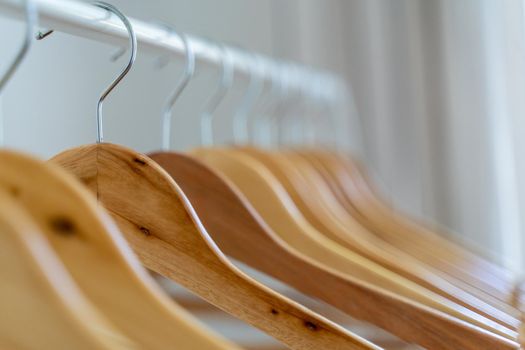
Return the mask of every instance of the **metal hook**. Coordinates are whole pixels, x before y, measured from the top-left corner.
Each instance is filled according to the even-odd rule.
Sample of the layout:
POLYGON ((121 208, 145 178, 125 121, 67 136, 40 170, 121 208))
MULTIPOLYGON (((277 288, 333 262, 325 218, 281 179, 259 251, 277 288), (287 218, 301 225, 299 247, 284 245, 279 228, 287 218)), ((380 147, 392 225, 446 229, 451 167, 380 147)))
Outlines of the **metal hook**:
MULTIPOLYGON (((13 61, 8 68, 0 80, 0 94, 6 85, 22 62, 27 55, 32 43, 32 35, 34 27, 36 26, 38 13, 35 5, 32 0, 26 0, 25 3, 26 30, 23 43, 21 47, 15 57, 13 61)), ((4 122, 3 117, 0 110, 0 145, 4 145, 4 122)))
MULTIPOLYGON (((269 71, 270 83, 270 90, 264 102, 263 108, 263 112, 259 115, 254 118, 252 130, 252 141, 260 143, 258 144, 264 145, 265 136, 265 132, 269 131, 264 122, 270 112, 267 111, 275 106, 277 102, 275 100, 279 97, 283 90, 282 81, 279 77, 276 65, 275 63, 267 60, 263 61, 269 71)), ((271 135, 268 137, 271 138, 271 135)))
POLYGON ((308 77, 310 85, 314 87, 310 90, 310 117, 305 119, 306 126, 307 126, 305 134, 305 144, 308 146, 315 146, 319 139, 319 135, 322 130, 322 126, 318 125, 318 123, 322 118, 318 115, 320 104, 322 100, 322 92, 320 88, 319 79, 313 75, 308 77))
POLYGON ((273 74, 278 83, 273 91, 274 99, 274 103, 272 111, 265 117, 259 119, 261 136, 261 140, 265 140, 267 146, 271 146, 274 142, 273 135, 277 136, 277 140, 276 144, 278 144, 279 137, 278 133, 273 133, 275 121, 282 113, 284 105, 284 101, 288 98, 289 92, 289 73, 286 69, 284 64, 280 64, 275 66, 273 74))
POLYGON ((179 36, 183 42, 186 55, 186 64, 185 69, 177 84, 175 89, 167 100, 163 111, 162 130, 163 131, 162 138, 162 149, 165 151, 169 150, 171 142, 171 124, 173 117, 172 111, 177 100, 192 78, 195 72, 195 55, 193 49, 189 43, 186 35, 177 33, 173 27, 165 25, 171 33, 179 36))
POLYGON ((103 128, 102 107, 105 99, 127 74, 129 72, 135 61, 137 52, 137 42, 136 35, 130 22, 127 17, 114 6, 104 2, 96 1, 94 5, 113 13, 124 23, 129 35, 129 44, 131 48, 131 54, 128 63, 122 71, 101 95, 97 103, 97 143, 103 142, 103 128))
POLYGON ((222 58, 221 75, 221 79, 213 95, 209 98, 201 115, 201 141, 203 145, 213 145, 213 113, 226 95, 229 89, 233 86, 234 78, 234 65, 230 53, 224 45, 220 45, 220 48, 223 53, 222 58))
POLYGON ((233 130, 234 142, 237 144, 241 144, 249 140, 249 130, 248 115, 250 110, 255 104, 255 103, 262 93, 264 84, 263 73, 263 66, 261 57, 251 52, 255 65, 251 68, 249 85, 233 118, 233 130))
MULTIPOLYGON (((287 96, 292 95, 288 98, 288 102, 283 104, 280 114, 276 116, 278 142, 279 146, 284 145, 286 133, 285 126, 289 119, 293 119, 300 113, 293 113, 294 108, 300 107, 301 103, 304 99, 304 89, 310 85, 304 80, 304 73, 301 73, 298 67, 293 64, 289 64, 289 67, 285 68, 284 77, 293 88, 293 94, 287 93, 287 96)), ((292 130, 292 136, 294 130, 292 130)))
MULTIPOLYGON (((105 99, 127 74, 129 72, 135 61, 137 52, 137 39, 131 23, 123 13, 114 6, 108 3, 100 1, 95 1, 93 5, 108 11, 108 20, 112 14, 116 15, 123 23, 129 35, 129 44, 131 48, 131 55, 128 63, 122 71, 106 89, 102 93, 97 103, 97 110, 96 114, 97 126, 97 137, 96 142, 99 143, 103 142, 103 124, 102 111, 103 103, 105 99)), ((52 34, 55 30, 49 30, 45 32, 39 32, 36 37, 37 40, 41 40, 52 34)), ((113 53, 112 57, 112 61, 118 59, 113 53)), ((120 49, 119 52, 125 52, 120 49)))
POLYGON ((37 10, 35 5, 32 0, 25 0, 26 33, 25 31, 24 41, 13 61, 8 68, 0 80, 0 93, 20 65, 27 54, 32 43, 32 36, 33 30, 36 25, 37 19, 37 10))
POLYGON ((326 84, 326 78, 318 76, 314 83, 314 104, 316 105, 318 113, 314 113, 313 125, 313 129, 318 131, 318 142, 321 146, 328 147, 337 145, 338 138, 340 133, 344 128, 338 126, 338 121, 337 116, 333 111, 331 107, 331 102, 329 99, 329 90, 326 84), (323 133, 323 126, 324 128, 324 136, 323 133), (327 118, 326 122, 323 121, 327 118), (317 126, 315 125, 317 121, 317 126))

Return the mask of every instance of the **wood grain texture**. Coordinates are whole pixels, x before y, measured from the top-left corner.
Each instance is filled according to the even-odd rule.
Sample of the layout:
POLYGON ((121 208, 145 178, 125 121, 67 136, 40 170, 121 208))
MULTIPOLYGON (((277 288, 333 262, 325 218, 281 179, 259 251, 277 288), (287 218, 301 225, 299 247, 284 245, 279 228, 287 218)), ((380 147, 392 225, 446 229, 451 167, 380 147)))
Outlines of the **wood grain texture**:
MULTIPOLYGON (((339 304, 337 307, 356 318, 373 323, 407 341, 416 343, 430 349, 478 349, 486 346, 485 337, 492 338, 493 347, 516 348, 517 344, 453 318, 390 293, 376 289, 349 276, 353 271, 348 269, 344 277, 330 281, 321 278, 322 273, 313 274, 310 283, 316 284, 318 280, 321 286, 339 284, 338 290, 349 300, 346 305, 339 304)), ((335 276, 341 276, 345 269, 354 265, 344 260, 344 252, 336 249, 337 245, 333 245, 321 249, 323 240, 315 240, 306 233, 296 232, 308 226, 299 227, 290 217, 289 210, 294 210, 287 205, 291 201, 275 193, 281 191, 276 184, 271 184, 271 174, 247 156, 218 149, 200 149, 192 152, 192 154, 226 176, 243 192, 254 207, 274 231, 287 243, 332 271, 335 276), (308 246, 304 245, 309 241, 313 242, 308 246), (334 268, 340 271, 335 273, 334 268)), ((510 332, 505 334, 515 340, 516 333, 510 332)), ((335 305, 338 301, 333 295, 330 304, 335 305)), ((321 299, 328 300, 329 296, 318 294, 321 299)))
POLYGON ((241 148, 242 151, 263 164, 278 179, 306 219, 320 232, 341 245, 363 256, 435 293, 475 312, 510 329, 516 330, 519 325, 519 320, 488 304, 447 281, 429 267, 425 266, 418 260, 401 251, 368 232, 347 213, 339 204, 324 181, 304 159, 294 153, 286 155, 279 153, 270 153, 253 148, 241 148))
MULTIPOLYGON (((344 298, 345 293, 339 288, 335 288, 325 283, 308 285, 306 277, 311 276, 312 268, 304 265, 312 262, 297 252, 289 253, 294 250, 274 234, 244 199, 215 173, 199 162, 184 155, 173 153, 157 153, 149 156, 165 169, 177 182, 189 199, 210 235, 224 252, 295 287, 306 294, 314 295, 328 302, 335 299, 338 307, 347 302, 336 298, 344 298), (277 258, 286 260, 276 265, 277 258), (325 295, 334 292, 332 298, 325 295), (302 261, 297 261, 297 257, 302 257, 302 261), (255 250, 259 254, 252 254, 255 250)), ((444 312, 450 315, 492 331, 493 322, 488 322, 474 313, 440 296, 430 292, 402 278, 393 278, 384 282, 380 286, 415 301, 444 312)), ((320 273, 331 273, 315 264, 320 273)))
MULTIPOLYGON (((82 350, 101 349, 136 349, 133 343, 115 328, 86 298, 70 276, 37 226, 32 220, 30 215, 15 199, 19 192, 18 188, 11 187, 9 192, 0 188, 0 276, 2 283, 0 287, 0 348, 7 349, 39 350, 44 349, 77 349, 82 350)), ((7 165, 2 162, 1 175, 7 165)))
POLYGON ((380 349, 335 324, 263 286, 245 275, 230 263, 207 234, 186 197, 177 185, 162 168, 145 156, 120 146, 108 144, 101 144, 81 147, 63 153, 52 160, 73 173, 95 191, 100 202, 110 211, 133 248, 147 267, 185 287, 221 309, 258 328, 282 342, 292 349, 380 349))
POLYGON ((1 153, 0 162, 6 166, 1 175, 2 187, 18 189, 18 200, 30 213, 77 284, 97 308, 135 343, 138 349, 168 349, 172 348, 189 349, 231 349, 233 345, 206 331, 181 308, 176 306, 168 295, 164 294, 141 265, 108 215, 99 207, 95 198, 78 180, 56 165, 12 154, 1 153))
POLYGON ((477 255, 444 237, 430 230, 405 216, 399 214, 385 204, 380 198, 372 187, 363 167, 346 156, 323 152, 324 153, 312 153, 328 170, 332 180, 336 187, 343 195, 342 200, 351 209, 358 213, 364 225, 368 225, 371 230, 387 241, 410 252, 412 255, 437 267, 446 273, 488 292, 502 301, 508 302, 511 295, 514 281, 511 275, 501 267, 477 255))
MULTIPOLYGON (((435 273, 439 273, 441 278, 464 290, 518 320, 520 314, 510 301, 508 296, 503 296, 495 291, 492 287, 486 287, 477 282, 471 283, 473 278, 465 276, 469 274, 475 275, 481 266, 476 269, 461 273, 456 273, 467 266, 460 267, 454 265, 454 269, 451 271, 441 264, 436 264, 432 257, 439 254, 440 250, 429 252, 418 251, 414 252, 410 247, 413 246, 413 241, 402 243, 393 246, 409 254, 420 261, 434 269, 435 273)), ((331 153, 316 151, 301 150, 300 152, 293 152, 302 156, 306 160, 313 165, 312 167, 324 180, 334 196, 347 212, 369 230, 381 239, 385 233, 376 231, 388 230, 396 233, 396 228, 391 226, 388 221, 383 220, 379 217, 375 225, 369 223, 367 218, 360 213, 352 204, 349 197, 345 196, 343 187, 338 185, 338 179, 346 174, 344 170, 339 172, 335 169, 341 169, 343 166, 337 157, 331 153)), ((353 180, 347 177, 345 183, 345 188, 353 188, 352 195, 362 199, 362 195, 357 193, 358 187, 352 187, 351 183, 353 180)), ((487 273, 482 270, 481 275, 476 278, 479 279, 487 273)), ((390 209, 391 214, 399 217, 402 215, 396 214, 390 209)), ((446 265, 451 265, 449 260, 446 265)), ((390 244, 393 242, 384 240, 390 244)), ((492 280, 493 284, 498 281, 492 280)))

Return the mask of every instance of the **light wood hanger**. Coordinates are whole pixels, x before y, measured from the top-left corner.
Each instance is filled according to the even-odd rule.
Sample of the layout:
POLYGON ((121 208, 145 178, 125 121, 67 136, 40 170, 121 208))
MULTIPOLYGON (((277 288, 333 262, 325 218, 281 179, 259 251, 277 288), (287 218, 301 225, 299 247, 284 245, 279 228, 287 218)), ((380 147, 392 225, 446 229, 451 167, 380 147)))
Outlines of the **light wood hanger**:
POLYGON ((367 232, 363 227, 356 223, 336 201, 323 181, 302 157, 295 154, 268 153, 254 148, 243 148, 242 150, 259 161, 270 170, 288 192, 303 215, 317 230, 336 242, 415 282, 424 287, 507 327, 515 330, 519 325, 519 320, 467 293, 440 276, 430 269, 420 265, 419 261, 404 253, 390 247, 378 238, 367 232))
MULTIPOLYGON (((327 190, 332 193, 344 210, 350 215, 356 219, 371 232, 375 234, 373 230, 378 230, 378 227, 372 228, 368 225, 362 222, 367 220, 349 203, 346 203, 342 193, 333 179, 328 168, 331 160, 330 156, 327 152, 313 151, 302 151, 293 153, 300 155, 312 165, 312 170, 317 173, 320 179, 324 181, 327 186, 327 190), (317 156, 322 157, 322 159, 317 159, 317 156), (327 166, 322 162, 328 162, 327 166)), ((428 259, 421 259, 416 255, 412 255, 410 249, 405 248, 412 243, 394 245, 396 248, 409 254, 426 265, 432 267, 435 273, 439 274, 441 278, 473 295, 487 303, 512 316, 516 319, 519 318, 519 313, 511 303, 507 301, 503 301, 499 298, 494 296, 488 291, 467 283, 464 278, 460 279, 452 274, 447 273, 434 264, 428 259)), ((382 221, 382 229, 396 230, 389 226, 388 222, 382 221)), ((382 239, 381 234, 376 236, 382 239)), ((384 241, 390 244, 392 242, 384 241)), ((339 166, 335 163, 335 167, 339 166)))
MULTIPOLYGON (((97 144, 75 148, 55 156, 52 161, 64 167, 79 178, 95 193, 97 198, 111 213, 131 245, 147 267, 156 272, 175 281, 214 305, 260 329, 293 349, 380 349, 374 345, 342 328, 336 324, 290 300, 251 279, 229 262, 203 228, 190 203, 173 179, 148 157, 121 146, 102 142, 102 103, 105 98, 131 68, 136 55, 136 38, 130 23, 118 10, 112 9, 123 21, 130 35, 131 56, 128 65, 104 93, 99 100, 97 112, 98 131, 97 144)), ((183 41, 187 49, 188 61, 194 70, 194 56, 184 36, 183 41)), ((184 78, 171 99, 175 99, 190 78, 184 78)))
MULTIPOLYGON (((168 349, 176 347, 182 349, 236 349, 233 344, 206 330, 186 312, 175 304, 154 282, 135 256, 110 218, 98 205, 96 199, 73 177, 55 165, 43 163, 14 153, 5 152, 0 155, 3 164, 10 164, 9 168, 2 174, 1 186, 16 186, 20 192, 19 199, 31 213, 78 284, 94 304, 101 310, 142 349, 168 349)), ((136 58, 137 48, 136 36, 127 17, 111 4, 98 2, 93 4, 120 18, 129 33, 131 55, 125 68, 102 94, 98 102, 97 115, 97 140, 102 140, 102 105, 104 100, 130 70, 136 58)))
MULTIPOLYGON (((2 283, 0 290, 0 309, 2 313, 0 320, 0 349, 77 349, 81 350, 100 349, 136 349, 135 345, 121 333, 88 301, 53 251, 50 245, 30 216, 14 198, 19 195, 19 188, 11 187, 8 192, 0 189, 0 276, 2 283)), ((4 172, 7 165, 3 164, 0 173, 4 172)))
POLYGON ((352 334, 335 324, 263 286, 248 277, 229 262, 206 232, 184 194, 170 176, 149 158, 121 146, 104 143, 85 146, 66 151, 54 157, 52 161, 68 170, 84 182, 96 195, 99 200, 112 215, 134 250, 139 256, 146 267, 180 284, 216 306, 258 328, 284 343, 292 349, 379 349, 373 345, 352 334))
POLYGON ((371 187, 371 183, 365 173, 363 167, 348 157, 328 152, 309 152, 322 167, 327 170, 328 178, 338 193, 338 197, 348 210, 353 212, 357 218, 373 232, 386 241, 408 252, 419 259, 439 269, 447 274, 489 293, 500 300, 508 303, 512 294, 513 282, 511 275, 502 268, 486 260, 444 237, 397 213, 386 205, 371 187))
MULTIPOLYGON (((284 191, 264 167, 246 155, 241 153, 234 154, 229 150, 223 150, 215 148, 193 150, 191 154, 222 173, 237 186, 272 229, 285 241, 302 253, 311 257, 321 264, 348 276, 353 273, 353 268, 360 266, 356 263, 363 257, 355 256, 353 261, 348 256, 352 257, 352 253, 332 242, 328 240, 304 223, 293 206, 290 199, 286 197, 284 191)), ((404 339, 410 341, 408 337, 414 337, 416 333, 424 338, 419 341, 425 341, 424 333, 413 330, 414 325, 391 322, 387 319, 380 320, 376 319, 377 314, 372 314, 373 309, 371 305, 364 314, 355 316, 377 324, 404 339), (393 323, 400 328, 393 327, 393 323)), ((486 319, 487 324, 493 324, 492 332, 501 334, 514 342, 517 334, 486 319)), ((448 347, 458 340, 452 331, 448 347)), ((380 309, 383 305, 378 297, 373 305, 380 309)), ((418 317, 414 315, 413 320, 421 321, 428 318, 418 317)), ((376 272, 377 277, 381 277, 381 268, 379 267, 376 272)), ((358 311, 354 310, 344 310, 348 313, 358 311)), ((468 345, 462 344, 461 348, 467 348, 468 345)), ((388 311, 384 317, 391 317, 388 311)), ((439 344, 438 348, 443 348, 444 344, 439 344)), ((379 282, 385 279, 376 277, 379 282)), ((468 337, 459 337, 463 340, 468 337)), ((363 271, 362 276, 367 277, 363 271)))
POLYGON ((180 349, 232 349, 237 347, 204 329, 187 313, 175 304, 160 289, 142 267, 106 213, 97 206, 96 199, 75 179, 54 164, 46 164, 26 156, 12 152, 0 151, 0 162, 5 167, 0 174, 0 187, 4 189, 16 188, 18 202, 24 205, 63 262, 65 266, 86 295, 109 319, 142 349, 166 349, 176 347, 180 349))
MULTIPOLYGON (((178 153, 160 152, 149 156, 166 170, 180 186, 189 199, 206 229, 224 252, 249 265, 273 276, 305 293, 319 298, 357 318, 368 321, 386 329, 410 342, 417 343, 427 347, 443 349, 445 343, 455 349, 461 346, 448 338, 449 333, 456 334, 455 327, 461 332, 473 331, 459 321, 453 320, 423 308, 418 307, 395 298, 391 299, 389 293, 385 294, 320 264, 296 250, 282 240, 268 227, 242 195, 222 176, 192 157, 178 153), (426 316, 414 317, 405 316, 419 313, 426 316), (386 309, 392 310, 392 313, 384 313, 386 309), (402 319, 395 319, 403 314, 402 319)), ((460 338, 466 342, 475 341, 470 334, 460 338)), ((467 348, 465 342, 460 348, 467 348)), ((258 186, 255 181, 253 185, 258 186)))

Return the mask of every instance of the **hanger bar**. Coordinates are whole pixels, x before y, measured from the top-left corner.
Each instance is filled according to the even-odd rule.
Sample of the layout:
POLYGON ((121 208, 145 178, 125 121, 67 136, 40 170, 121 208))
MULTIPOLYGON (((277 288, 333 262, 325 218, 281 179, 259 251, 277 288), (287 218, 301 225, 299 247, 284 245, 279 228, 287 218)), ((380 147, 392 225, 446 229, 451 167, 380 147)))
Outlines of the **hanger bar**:
MULTIPOLYGON (((114 15, 89 3, 69 0, 33 0, 39 12, 39 24, 43 27, 85 38, 116 45, 127 46, 128 34, 121 20, 114 15)), ((169 53, 183 61, 185 56, 184 43, 178 35, 169 35, 164 27, 144 22, 133 18, 129 18, 136 33, 141 52, 147 51, 158 54, 169 53)), ((272 68, 263 72, 255 66, 259 62, 257 58, 231 46, 226 46, 231 58, 237 77, 248 80, 256 71, 264 81, 271 81, 273 75, 272 70, 281 70, 285 62, 261 56, 262 59, 267 61, 272 68)), ((321 79, 330 97, 336 99, 344 93, 342 80, 334 74, 314 70, 307 67, 294 65, 302 73, 293 76, 297 77, 290 82, 292 87, 298 90, 305 87, 304 82, 306 77, 313 79, 321 79)), ((197 69, 204 64, 220 67, 223 60, 224 52, 214 43, 188 34, 188 41, 195 53, 197 61, 197 69)), ((0 15, 11 18, 15 17, 22 20, 24 15, 24 9, 23 2, 18 0, 0 0, 0 15)))

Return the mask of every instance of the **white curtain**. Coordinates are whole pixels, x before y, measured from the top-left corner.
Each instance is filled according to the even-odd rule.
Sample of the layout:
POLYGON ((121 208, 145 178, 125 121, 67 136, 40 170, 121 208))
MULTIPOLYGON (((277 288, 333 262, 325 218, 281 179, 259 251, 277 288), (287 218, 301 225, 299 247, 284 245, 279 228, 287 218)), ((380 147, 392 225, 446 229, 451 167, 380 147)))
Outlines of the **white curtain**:
POLYGON ((353 132, 364 132, 364 156, 379 185, 395 206, 434 225, 442 226, 517 272, 524 268, 525 169, 525 26, 522 0, 460 0, 421 1, 415 0, 342 0, 338 1, 302 1, 299 24, 302 35, 301 47, 304 60, 337 70, 346 76, 353 89, 362 129, 354 125, 353 132))

